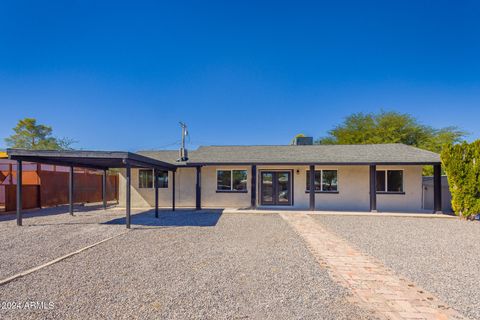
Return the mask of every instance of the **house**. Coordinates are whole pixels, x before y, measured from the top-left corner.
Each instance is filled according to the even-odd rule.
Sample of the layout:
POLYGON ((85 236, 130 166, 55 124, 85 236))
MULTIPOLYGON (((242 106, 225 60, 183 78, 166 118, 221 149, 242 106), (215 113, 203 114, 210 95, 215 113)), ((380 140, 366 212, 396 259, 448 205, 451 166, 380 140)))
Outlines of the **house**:
POLYGON ((312 139, 303 138, 294 145, 272 146, 215 146, 201 147, 187 154, 186 150, 174 151, 148 151, 135 153, 119 151, 96 151, 74 150, 67 151, 7 149, 8 158, 16 161, 18 173, 16 177, 16 197, 17 225, 22 226, 23 163, 30 162, 65 166, 69 167, 68 190, 69 213, 73 215, 75 190, 74 167, 80 167, 103 171, 102 186, 103 207, 107 208, 106 178, 108 168, 121 168, 119 180, 119 202, 126 210, 126 227, 131 228, 131 207, 155 208, 155 216, 158 217, 158 206, 178 207, 205 208, 272 208, 320 210, 395 211, 422 212, 422 167, 428 165, 434 167, 433 186, 433 212, 442 212, 441 181, 441 162, 438 154, 401 144, 349 145, 311 145, 312 139))
MULTIPOLYGON (((268 146, 204 146, 189 152, 187 160, 179 161, 179 151, 142 151, 137 154, 175 166, 177 170, 161 171, 145 168, 131 169, 131 207, 144 208, 154 207, 156 196, 160 207, 172 206, 190 208, 278 208, 302 210, 369 211, 387 211, 420 212, 424 211, 422 193, 422 167, 426 165, 434 166, 437 178, 440 174, 440 159, 438 154, 401 144, 349 145, 311 145, 311 139, 306 138, 307 144, 268 146), (155 193, 155 173, 157 176, 158 194, 155 193)), ((126 206, 125 169, 120 174, 119 201, 121 205, 126 206)), ((441 195, 437 195, 434 211, 441 212, 441 195)))

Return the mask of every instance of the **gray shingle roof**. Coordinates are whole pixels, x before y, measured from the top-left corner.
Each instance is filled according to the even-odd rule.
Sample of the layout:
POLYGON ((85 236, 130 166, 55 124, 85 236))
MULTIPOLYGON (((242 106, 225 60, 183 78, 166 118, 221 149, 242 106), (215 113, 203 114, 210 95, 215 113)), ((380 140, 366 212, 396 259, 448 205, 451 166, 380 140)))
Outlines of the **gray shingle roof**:
POLYGON ((141 151, 137 153, 170 163, 189 165, 200 164, 304 164, 367 164, 371 163, 384 164, 429 164, 440 163, 439 154, 402 144, 370 144, 368 145, 318 145, 296 146, 289 145, 265 146, 202 146, 195 150, 189 150, 189 160, 185 163, 175 162, 179 157, 178 151, 167 150, 159 151, 141 151))

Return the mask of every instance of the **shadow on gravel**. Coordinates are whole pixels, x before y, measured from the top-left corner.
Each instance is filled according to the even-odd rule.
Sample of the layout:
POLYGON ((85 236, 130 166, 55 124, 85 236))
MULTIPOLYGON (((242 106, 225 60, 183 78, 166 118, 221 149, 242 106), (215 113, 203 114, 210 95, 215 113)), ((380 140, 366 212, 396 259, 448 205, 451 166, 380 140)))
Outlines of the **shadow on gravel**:
MULTIPOLYGON (((209 227, 215 226, 222 215, 222 210, 196 211, 159 211, 159 218, 156 218, 153 210, 149 211, 140 213, 131 216, 131 223, 132 227, 138 226, 161 227, 182 227, 186 226, 209 227)), ((122 217, 105 222, 103 224, 117 225, 115 224, 125 225, 126 221, 126 217, 122 217)))

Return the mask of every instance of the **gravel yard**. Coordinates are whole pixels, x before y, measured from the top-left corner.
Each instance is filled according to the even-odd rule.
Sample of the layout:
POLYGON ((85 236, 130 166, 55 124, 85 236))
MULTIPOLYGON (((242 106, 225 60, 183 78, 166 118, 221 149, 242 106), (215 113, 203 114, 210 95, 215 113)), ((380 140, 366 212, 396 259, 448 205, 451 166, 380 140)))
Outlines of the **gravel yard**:
POLYGON ((66 206, 33 211, 24 213, 23 226, 20 228, 16 227, 15 215, 8 215, 0 216, 0 246, 2 254, 0 260, 0 279, 4 279, 17 273, 39 265, 106 238, 125 231, 125 227, 120 225, 104 225, 99 223, 111 220, 116 217, 124 216, 124 212, 120 210, 110 209, 106 211, 100 210, 89 211, 95 208, 82 208, 82 212, 76 212, 73 217, 68 214, 68 208, 66 206))
POLYGON ((364 252, 380 260, 387 266, 415 282, 422 287, 435 294, 447 303, 472 319, 480 319, 480 223, 448 219, 405 218, 401 217, 329 216, 314 215, 315 219, 330 230, 336 233, 364 252))
POLYGON ((63 218, 71 222, 68 216, 57 220, 54 216, 25 219, 24 223, 37 225, 18 229, 10 222, 0 222, 8 248, 3 244, 2 266, 7 265, 6 260, 19 259, 23 266, 32 266, 50 258, 117 233, 125 233, 109 241, 60 262, 2 286, 0 301, 42 301, 54 303, 54 309, 45 311, 1 310, 0 317, 4 319, 65 318, 91 319, 106 318, 227 319, 364 319, 371 318, 368 312, 347 301, 348 293, 329 278, 327 271, 320 268, 302 241, 278 215, 261 215, 182 212, 161 214, 161 219, 155 220, 151 212, 134 216, 132 230, 125 232, 122 213, 112 212, 108 218, 97 211, 78 219, 79 223, 62 225, 63 218), (22 250, 35 260, 27 263, 27 254, 18 255, 15 246, 17 236, 22 239, 22 250), (40 236, 47 249, 32 240, 40 236), (66 241, 66 248, 56 251, 66 241), (33 256, 41 254, 42 260, 33 256), (108 224, 98 224, 107 220, 108 224))

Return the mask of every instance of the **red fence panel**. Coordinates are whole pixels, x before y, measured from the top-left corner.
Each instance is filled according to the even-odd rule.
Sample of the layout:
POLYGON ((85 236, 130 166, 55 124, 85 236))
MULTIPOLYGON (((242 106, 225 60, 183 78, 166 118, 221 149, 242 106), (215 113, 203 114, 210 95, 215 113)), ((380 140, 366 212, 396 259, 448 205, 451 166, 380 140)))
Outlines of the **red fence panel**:
MULTIPOLYGON (((41 189, 41 202, 42 206, 51 206, 68 203, 69 174, 68 172, 40 171, 41 189)), ((102 202, 102 175, 88 172, 76 172, 74 175, 74 203, 83 203, 102 202)), ((118 175, 109 175, 107 178, 107 201, 118 200, 118 175)))
MULTIPOLYGON (((62 166, 52 166, 34 163, 24 162, 22 178, 23 186, 23 208, 27 209, 32 208, 54 206, 68 203, 69 173, 69 168, 62 166)), ((98 171, 94 171, 77 167, 74 174, 74 203, 89 203, 102 201, 102 174, 98 171)), ((1 159, 0 164, 0 211, 16 211, 16 161, 1 159)), ((108 201, 118 200, 119 176, 116 174, 107 176, 107 185, 106 192, 108 201)))
MULTIPOLYGON (((36 208, 40 207, 40 186, 36 185, 22 185, 22 209, 29 209, 36 208)), ((16 211, 16 185, 5 185, 5 211, 16 211)))

